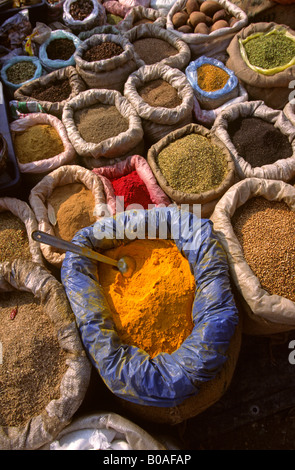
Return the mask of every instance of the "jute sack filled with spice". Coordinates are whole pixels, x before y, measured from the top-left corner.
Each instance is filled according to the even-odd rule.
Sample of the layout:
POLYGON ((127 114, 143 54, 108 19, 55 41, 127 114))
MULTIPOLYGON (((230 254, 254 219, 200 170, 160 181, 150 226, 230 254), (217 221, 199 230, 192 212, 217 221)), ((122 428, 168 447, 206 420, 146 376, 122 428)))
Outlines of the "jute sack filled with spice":
POLYGON ((266 105, 274 109, 282 109, 287 104, 290 92, 289 83, 295 79, 295 65, 294 61, 295 41, 291 38, 295 38, 295 31, 288 27, 271 22, 272 23, 255 23, 248 26, 237 33, 227 48, 227 52, 229 56, 226 65, 234 71, 240 81, 246 89, 249 95, 249 100, 263 100, 266 105), (291 65, 286 67, 287 62, 291 65))
POLYGON ((11 123, 10 126, 14 148, 20 171, 29 182, 35 182, 40 180, 44 176, 62 165, 74 163, 76 156, 75 150, 68 138, 66 130, 62 122, 55 116, 44 113, 32 113, 11 123))
POLYGON ((67 252, 61 271, 61 278, 74 312, 83 343, 103 381, 115 396, 139 416, 144 413, 146 420, 174 424, 191 417, 212 404, 223 394, 229 384, 238 357, 241 338, 238 313, 233 298, 229 281, 226 255, 213 231, 211 222, 197 217, 193 214, 174 207, 159 207, 144 211, 130 211, 101 219, 95 226, 84 229, 73 239, 78 245, 100 250, 105 254, 115 259, 125 255, 131 256, 136 262, 131 277, 125 277, 102 262, 98 266, 89 260, 84 261, 67 252))
POLYGON ((192 122, 193 118, 192 112, 193 108, 193 90, 188 81, 184 73, 179 70, 170 67, 159 63, 152 65, 140 67, 137 71, 130 75, 124 87, 124 95, 134 108, 142 120, 142 124, 145 140, 149 143, 153 144, 174 130, 192 122))
POLYGON ((76 69, 89 88, 96 88, 113 89, 122 92, 126 80, 131 73, 138 68, 133 46, 126 38, 121 35, 111 34, 96 34, 82 42, 75 53, 76 69))
POLYGON ((212 128, 212 132, 221 140, 231 153, 235 166, 239 178, 253 177, 282 180, 288 182, 295 174, 295 131, 294 127, 284 114, 283 111, 272 109, 265 105, 263 101, 250 101, 232 105, 219 114, 216 119, 212 128))
POLYGON ((100 26, 106 23, 106 13, 104 8, 102 4, 97 0, 66 0, 63 5, 63 21, 65 25, 71 29, 74 33, 78 33, 82 31, 89 30, 96 26, 100 26))
MULTIPOLYGON (((76 232, 81 229, 96 222, 104 213, 105 206, 108 202, 102 182, 94 173, 89 170, 77 165, 71 165, 58 168, 45 177, 30 191, 29 202, 37 220, 39 230, 61 238, 70 241, 76 232)), ((54 248, 49 245, 41 244, 41 248, 44 258, 50 263, 60 268, 65 254, 54 248)))
POLYGON ((168 206, 171 202, 167 195, 161 190, 145 158, 139 155, 133 155, 114 165, 94 169, 93 172, 100 176, 105 187, 105 191, 111 195, 109 199, 109 215, 113 215, 117 212, 124 210, 134 204, 140 204, 145 210, 154 206, 168 206), (116 197, 122 197, 125 199, 122 202, 116 201, 116 197))
MULTIPOLYGON (((219 9, 225 10, 230 16, 238 20, 231 26, 226 22, 216 29, 214 29, 209 33, 207 27, 207 33, 194 31, 189 33, 178 30, 175 25, 173 17, 177 13, 181 12, 187 8, 188 0, 176 0, 167 15, 166 27, 168 31, 173 31, 173 33, 187 43, 190 47, 193 61, 202 55, 210 56, 214 56, 219 53, 225 52, 228 45, 232 39, 237 33, 239 31, 248 24, 248 18, 246 13, 237 5, 227 0, 217 0, 213 3, 220 5, 219 9)), ((202 21, 207 21, 208 15, 211 20, 208 24, 212 25, 212 18, 209 14, 212 9, 212 3, 203 15, 207 17, 202 21)), ((205 0, 198 0, 198 5, 197 10, 200 11, 205 0)), ((194 28, 199 25, 197 20, 196 24, 194 21, 194 28)))
POLYGON ((124 33, 124 35, 133 45, 135 52, 135 56, 139 67, 147 65, 157 64, 166 65, 183 71, 189 63, 191 56, 190 49, 186 43, 171 32, 156 24, 141 24, 124 33))
POLYGON ((288 120, 289 120, 294 127, 295 127, 295 108, 294 103, 290 102, 284 107, 283 111, 288 120))
POLYGON ((29 205, 24 201, 10 197, 0 198, 0 242, 1 246, 0 253, 0 262, 11 261, 17 258, 27 259, 39 264, 43 264, 43 258, 39 244, 32 239, 31 235, 33 231, 37 230, 38 226, 35 216, 29 205))
POLYGON ((42 266, 20 259, 12 262, 0 263, 0 302, 2 356, 3 360, 0 368, 1 388, 0 449, 5 450, 35 450, 53 440, 70 421, 82 402, 86 393, 90 378, 91 365, 86 355, 78 333, 74 317, 62 285, 42 266))
POLYGON ((82 79, 76 71, 75 67, 70 66, 68 67, 62 68, 42 76, 26 85, 21 86, 14 94, 14 99, 21 102, 26 102, 37 101, 45 112, 54 115, 60 119, 62 116, 62 112, 65 102, 78 95, 82 91, 86 90, 86 86, 82 79))
POLYGON ((139 25, 140 24, 150 24, 148 23, 156 24, 164 28, 166 24, 166 19, 164 15, 160 12, 152 8, 150 8, 140 5, 136 5, 138 6, 133 7, 120 23, 117 26, 120 32, 126 32, 139 25))
POLYGON ((92 89, 81 93, 66 104, 63 111, 62 120, 66 128, 69 139, 79 155, 83 158, 84 165, 91 169, 102 166, 113 164, 120 160, 124 159, 130 155, 142 153, 143 141, 143 132, 141 119, 129 101, 116 90, 107 90, 105 89, 97 90, 92 89))
POLYGON ((158 142, 151 146, 147 155, 147 160, 161 188, 176 204, 188 204, 190 208, 194 205, 201 205, 202 218, 210 216, 219 198, 234 184, 235 178, 234 164, 228 149, 214 134, 204 127, 193 123, 171 132, 158 142))
POLYGON ((231 187, 217 204, 211 218, 216 233, 227 253, 231 275, 242 302, 242 310, 244 315, 243 328, 248 334, 270 334, 295 329, 294 264, 295 188, 282 181, 253 178, 248 178, 231 187))

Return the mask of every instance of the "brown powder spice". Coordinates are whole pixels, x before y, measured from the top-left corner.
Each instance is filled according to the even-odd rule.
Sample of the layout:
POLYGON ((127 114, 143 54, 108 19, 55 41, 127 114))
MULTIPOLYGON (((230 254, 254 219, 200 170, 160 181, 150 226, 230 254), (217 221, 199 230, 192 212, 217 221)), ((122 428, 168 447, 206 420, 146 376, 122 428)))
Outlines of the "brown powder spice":
POLYGON ((29 246, 29 242, 26 230, 25 224, 16 216, 8 211, 0 212, 0 262, 9 261, 18 258, 27 259, 31 259, 31 254, 29 246))
POLYGON ((141 38, 133 42, 133 46, 137 55, 144 61, 146 65, 150 65, 161 61, 171 56, 178 54, 178 50, 166 41, 161 39, 150 37, 152 38, 141 38))
POLYGON ((166 81, 162 79, 155 79, 157 80, 152 80, 144 85, 138 89, 138 93, 144 101, 148 103, 151 107, 159 107, 174 108, 180 105, 182 101, 178 95, 178 93, 176 89, 166 81))
POLYGON ((240 243, 247 263, 259 280, 261 285, 269 294, 282 296, 295 302, 295 239, 294 235, 295 231, 295 212, 292 211, 285 202, 269 201, 262 197, 254 197, 238 208, 232 218, 232 223, 233 229, 240 243))
POLYGON ((2 363, 0 367, 0 426, 22 426, 30 419, 42 413, 50 401, 60 397, 60 384, 67 367, 66 362, 66 354, 59 345, 56 333, 50 320, 39 301, 29 292, 18 291, 12 292, 0 293, 0 340, 2 344, 2 363), (16 309, 16 316, 12 319, 11 315, 12 309, 16 309))

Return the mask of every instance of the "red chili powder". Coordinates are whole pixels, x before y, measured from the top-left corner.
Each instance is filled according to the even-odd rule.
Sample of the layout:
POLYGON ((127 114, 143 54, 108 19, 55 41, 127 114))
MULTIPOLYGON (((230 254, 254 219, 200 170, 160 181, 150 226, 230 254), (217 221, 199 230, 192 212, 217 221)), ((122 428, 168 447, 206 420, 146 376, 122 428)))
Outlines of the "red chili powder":
POLYGON ((112 185, 116 196, 124 196, 124 210, 128 206, 132 204, 140 204, 144 209, 148 209, 148 205, 153 203, 151 200, 149 193, 145 184, 139 176, 136 169, 127 175, 116 179, 111 180, 112 185))

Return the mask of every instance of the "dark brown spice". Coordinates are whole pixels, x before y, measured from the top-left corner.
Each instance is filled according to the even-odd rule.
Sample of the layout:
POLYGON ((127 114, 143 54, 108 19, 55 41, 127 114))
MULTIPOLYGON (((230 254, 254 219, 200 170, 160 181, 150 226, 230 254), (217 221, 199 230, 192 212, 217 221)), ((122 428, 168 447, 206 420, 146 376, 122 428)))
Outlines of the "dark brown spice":
POLYGON ((134 40, 133 44, 135 51, 138 55, 145 63, 146 65, 150 65, 158 62, 169 57, 177 54, 179 51, 166 41, 161 39, 155 38, 140 38, 142 39, 134 40))
POLYGON ((108 59, 121 54, 124 51, 122 47, 118 44, 111 42, 107 41, 102 43, 98 45, 96 45, 88 49, 83 55, 83 59, 89 62, 103 60, 108 59))
POLYGON ((74 43, 71 39, 65 38, 60 38, 56 39, 53 39, 48 45, 46 49, 47 55, 50 60, 62 60, 66 61, 69 60, 74 53, 76 49, 74 43))
POLYGON ((53 83, 46 87, 41 87, 34 89, 31 93, 31 97, 41 101, 56 102, 60 102, 67 99, 70 95, 72 90, 68 79, 63 79, 65 80, 60 80, 53 83))
POLYGON ((293 153, 292 147, 287 137, 277 128, 271 123, 256 117, 251 117, 241 118, 240 118, 228 123, 228 134, 239 155, 243 158, 253 167, 258 167, 276 162, 277 160, 291 157, 293 153))
POLYGON ((142 98, 146 102, 153 107, 159 107, 174 108, 180 105, 182 101, 179 97, 176 89, 166 81, 162 79, 156 79, 158 80, 153 80, 147 83, 138 89, 138 93, 142 98))
POLYGON ((73 18, 75 20, 82 21, 90 15, 94 7, 93 8, 93 3, 89 0, 76 0, 78 1, 72 3, 69 10, 70 14, 73 18))
POLYGON ((0 368, 0 426, 22 426, 30 419, 42 413, 51 400, 60 398, 60 384, 67 367, 66 362, 66 353, 60 348, 56 333, 48 316, 38 299, 35 299, 32 293, 18 291, 12 292, 0 293, 0 340, 2 344, 2 353, 3 359, 0 368), (12 322, 10 318, 11 310, 17 308, 17 314, 12 322))

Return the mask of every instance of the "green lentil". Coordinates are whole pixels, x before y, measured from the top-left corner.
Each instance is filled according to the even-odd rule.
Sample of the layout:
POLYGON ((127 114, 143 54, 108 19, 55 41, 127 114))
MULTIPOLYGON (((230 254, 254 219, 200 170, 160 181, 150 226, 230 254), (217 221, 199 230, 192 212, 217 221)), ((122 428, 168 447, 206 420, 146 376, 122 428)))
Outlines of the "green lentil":
POLYGON ((36 66, 32 63, 28 61, 21 61, 16 63, 9 67, 6 71, 7 78, 10 83, 17 84, 22 83, 33 78, 36 70, 36 66))
POLYGON ((27 259, 31 259, 31 255, 29 247, 29 241, 26 232, 25 224, 17 217, 13 214, 8 211, 0 212, 0 262, 9 261, 18 258, 27 259))
POLYGON ((171 143, 160 152, 156 159, 158 165, 164 177, 172 188, 187 193, 200 193, 217 188, 221 183, 225 177, 228 171, 227 161, 222 149, 212 143, 204 136, 197 134, 189 134, 171 143))
POLYGON ((289 38, 282 33, 276 33, 278 34, 264 35, 248 40, 244 45, 245 50, 249 61, 251 65, 265 69, 270 69, 288 64, 295 56, 295 42, 290 38, 289 38))

